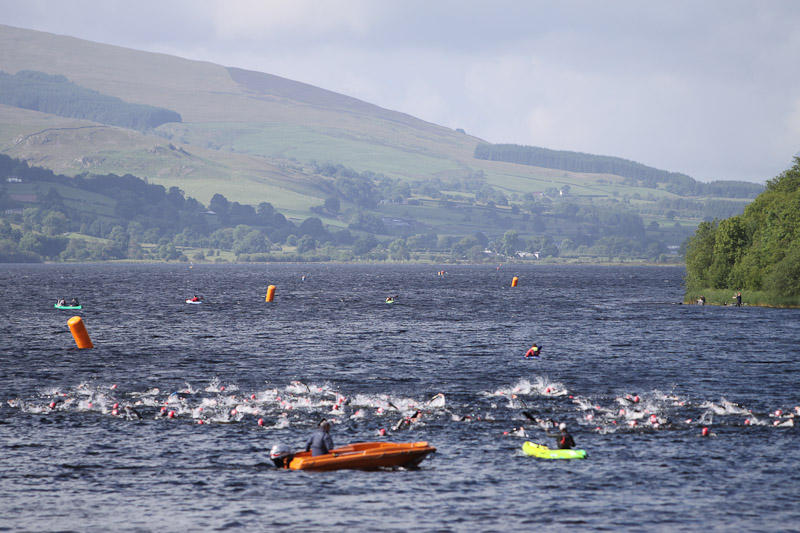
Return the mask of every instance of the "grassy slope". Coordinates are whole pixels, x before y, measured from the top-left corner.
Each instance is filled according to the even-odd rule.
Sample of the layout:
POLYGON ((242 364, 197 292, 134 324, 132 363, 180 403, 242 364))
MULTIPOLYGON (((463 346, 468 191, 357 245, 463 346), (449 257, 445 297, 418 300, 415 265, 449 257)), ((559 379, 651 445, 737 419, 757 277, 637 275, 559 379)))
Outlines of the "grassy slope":
MULTIPOLYGON (((470 171, 482 170, 490 184, 510 195, 570 185, 572 194, 610 199, 615 194, 652 193, 657 196, 673 196, 666 192, 625 187, 618 176, 585 174, 473 159, 473 149, 482 140, 341 95, 279 77, 165 55, 144 52, 0 25, 0 70, 12 73, 25 69, 64 75, 79 84, 128 101, 165 107, 181 113, 184 123, 164 125, 148 134, 0 106, 0 151, 71 176, 80 172, 133 174, 168 187, 175 185, 205 203, 219 191, 230 200, 253 204, 267 200, 287 215, 302 219, 310 216, 308 207, 320 204, 329 195, 323 179, 308 172, 308 161, 340 163, 360 171, 369 170, 404 179, 465 177, 470 171)), ((465 221, 463 212, 442 209, 424 213, 409 209, 411 216, 467 234, 485 224, 481 217, 472 214, 472 221, 465 221)))

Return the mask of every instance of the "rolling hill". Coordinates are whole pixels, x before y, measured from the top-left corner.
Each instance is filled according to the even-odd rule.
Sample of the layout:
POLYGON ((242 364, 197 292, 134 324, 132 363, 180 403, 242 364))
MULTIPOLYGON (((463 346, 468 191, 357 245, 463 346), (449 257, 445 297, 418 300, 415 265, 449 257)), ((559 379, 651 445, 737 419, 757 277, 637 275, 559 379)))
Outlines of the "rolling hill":
POLYGON ((488 144, 482 139, 314 86, 268 74, 91 42, 76 38, 0 25, 0 71, 12 75, 26 71, 62 76, 79 87, 133 105, 149 106, 176 113, 182 120, 164 123, 153 129, 137 130, 10 105, 0 105, 0 153, 69 176, 89 174, 130 174, 167 188, 176 187, 205 204, 216 194, 252 206, 267 201, 296 223, 316 215, 330 226, 347 226, 348 220, 340 214, 313 209, 332 197, 342 200, 342 212, 353 209, 366 210, 386 219, 415 222, 416 230, 459 236, 482 232, 495 238, 511 228, 523 235, 547 235, 558 242, 566 238, 580 241, 581 233, 600 235, 602 231, 585 227, 601 220, 596 211, 608 208, 630 210, 640 216, 652 234, 658 228, 663 245, 677 245, 706 217, 739 213, 757 192, 731 200, 678 194, 662 183, 641 183, 629 176, 541 167, 507 160, 475 157, 477 148, 488 144), (337 188, 336 181, 342 173, 407 191, 395 199, 378 205, 360 205, 337 188), (578 208, 557 206, 564 202, 591 207, 592 214, 579 215, 578 208), (338 166, 339 175, 320 170, 338 166), (543 225, 530 222, 538 217, 548 222, 543 225))

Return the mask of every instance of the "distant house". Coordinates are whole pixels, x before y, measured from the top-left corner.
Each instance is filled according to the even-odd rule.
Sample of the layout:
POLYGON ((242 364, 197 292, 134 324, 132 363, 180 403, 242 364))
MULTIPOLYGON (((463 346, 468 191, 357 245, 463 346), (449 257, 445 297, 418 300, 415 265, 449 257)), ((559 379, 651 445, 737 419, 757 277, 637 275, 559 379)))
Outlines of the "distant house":
POLYGON ((9 177, 5 180, 9 183, 21 183, 24 181, 20 178, 15 176, 10 176, 12 177, 9 177))
POLYGON ((535 252, 517 251, 516 255, 521 258, 532 258, 539 259, 539 256, 540 252, 535 252))

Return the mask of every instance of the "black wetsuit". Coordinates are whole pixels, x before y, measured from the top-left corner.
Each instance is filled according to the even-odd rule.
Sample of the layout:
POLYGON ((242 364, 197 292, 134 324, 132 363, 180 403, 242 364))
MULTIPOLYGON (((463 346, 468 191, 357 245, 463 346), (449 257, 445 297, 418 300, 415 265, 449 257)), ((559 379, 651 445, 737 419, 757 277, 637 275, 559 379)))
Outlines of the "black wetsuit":
POLYGON ((569 433, 563 432, 558 440, 558 449, 572 449, 575 445, 573 437, 569 433))
POLYGON ((558 443, 558 449, 570 449, 574 447, 575 443, 573 438, 570 434, 565 431, 558 433, 551 433, 548 431, 545 433, 550 437, 556 438, 558 443))

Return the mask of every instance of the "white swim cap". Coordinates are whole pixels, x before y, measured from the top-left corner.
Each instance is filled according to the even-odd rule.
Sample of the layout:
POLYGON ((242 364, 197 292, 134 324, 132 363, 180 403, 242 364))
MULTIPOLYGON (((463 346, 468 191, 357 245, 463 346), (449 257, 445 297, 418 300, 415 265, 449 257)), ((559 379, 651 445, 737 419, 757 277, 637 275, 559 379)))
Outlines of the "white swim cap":
POLYGON ((565 430, 567 426, 566 425, 565 423, 561 423, 559 426, 560 431, 561 430, 565 430))

